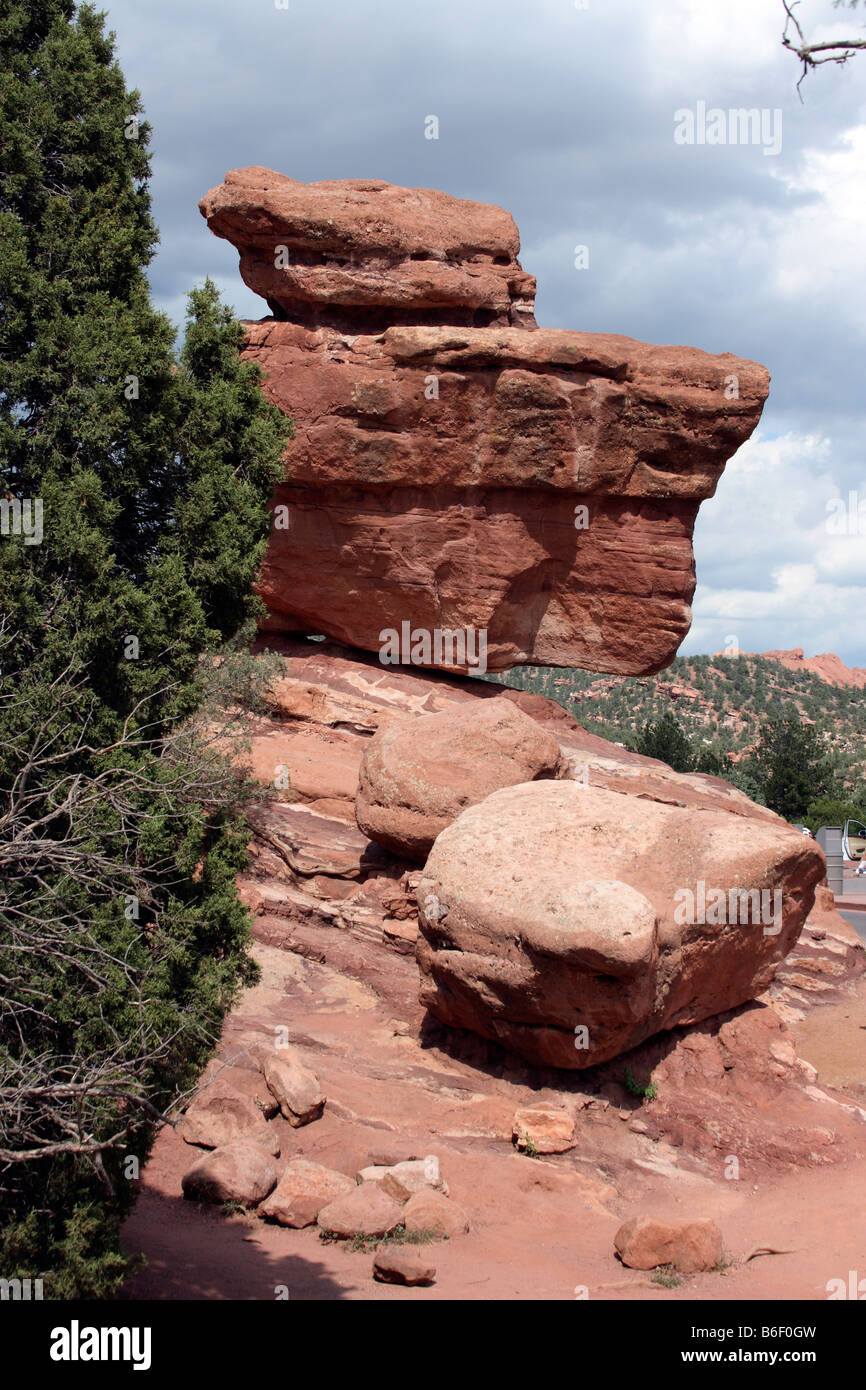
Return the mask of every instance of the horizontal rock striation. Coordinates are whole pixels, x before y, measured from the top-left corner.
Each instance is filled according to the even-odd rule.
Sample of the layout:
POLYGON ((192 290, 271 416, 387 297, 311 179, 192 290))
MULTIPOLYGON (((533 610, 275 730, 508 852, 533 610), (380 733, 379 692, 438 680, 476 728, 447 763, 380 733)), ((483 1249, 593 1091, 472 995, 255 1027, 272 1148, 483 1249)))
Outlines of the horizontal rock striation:
MULTIPOLYGON (((756 363, 688 348, 651 346, 623 337, 536 328, 533 279, 518 266, 519 235, 511 217, 500 208, 370 180, 304 184, 260 168, 233 171, 199 205, 212 230, 238 247, 244 282, 267 300, 274 318, 249 325, 245 355, 262 367, 269 396, 296 424, 286 455, 286 479, 274 498, 274 531, 259 581, 271 631, 323 633, 362 649, 381 651, 384 631, 485 633, 488 671, 528 662, 634 675, 667 666, 689 628, 695 579, 691 538, 699 503, 712 495, 726 460, 753 431, 768 392, 768 373, 756 363)), ((465 670, 473 663, 447 653, 408 661, 465 670)))

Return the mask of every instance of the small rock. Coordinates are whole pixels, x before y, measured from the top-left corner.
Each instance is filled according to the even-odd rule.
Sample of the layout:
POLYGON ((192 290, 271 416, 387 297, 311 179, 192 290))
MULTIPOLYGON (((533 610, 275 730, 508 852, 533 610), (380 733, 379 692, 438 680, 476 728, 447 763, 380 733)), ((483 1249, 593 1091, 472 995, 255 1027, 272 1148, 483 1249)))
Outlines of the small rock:
POLYGON ((434 1154, 422 1159, 407 1160, 386 1166, 372 1165, 361 1170, 357 1175, 361 1181, 377 1182, 394 1200, 403 1204, 415 1193, 427 1187, 440 1191, 447 1196, 449 1187, 440 1174, 438 1159, 434 1154))
POLYGON ((623 1224, 616 1233, 614 1240, 615 1248, 623 1264, 634 1269, 648 1270, 663 1265, 672 1265, 680 1272, 688 1274, 711 1269, 718 1265, 723 1257, 723 1245, 721 1233, 716 1223, 708 1218, 682 1222, 662 1222, 649 1217, 635 1217, 623 1224))
POLYGON ((401 1162, 417 1159, 421 1157, 415 1146, 397 1140, 386 1147, 368 1150, 366 1155, 369 1165, 380 1167, 392 1167, 401 1162))
POLYGON ((469 1230, 469 1220, 464 1210, 449 1198, 432 1189, 426 1188, 412 1195, 401 1211, 401 1219, 407 1231, 415 1232, 429 1230, 449 1238, 469 1230))
POLYGON ((515 1113, 513 1124, 513 1139, 520 1150, 534 1149, 539 1154, 563 1153, 574 1147, 574 1120, 571 1112, 559 1107, 538 1105, 521 1109, 515 1113))
POLYGON ((385 944, 389 945, 400 954, 408 955, 414 953, 419 931, 417 919, 396 919, 386 918, 383 924, 383 936, 385 944))
POLYGON ((267 1085, 279 1103, 281 1112, 293 1127, 299 1127, 319 1118, 326 1102, 316 1075, 304 1067, 285 1051, 276 1054, 268 1055, 263 1066, 267 1085))
POLYGON ((275 1190, 259 1209, 259 1214, 282 1225, 298 1229, 314 1223, 322 1207, 355 1190, 355 1183, 348 1176, 317 1163, 301 1159, 290 1161, 275 1190))
POLYGON ((277 1168, 270 1154, 256 1144, 246 1140, 236 1140, 202 1156, 182 1178, 183 1197, 204 1202, 220 1204, 234 1201, 246 1206, 254 1206, 268 1196, 277 1184, 277 1168))
POLYGON ((377 1252, 373 1262, 373 1276, 377 1281, 396 1284, 414 1286, 432 1283, 435 1279, 436 1267, 426 1265, 417 1255, 392 1248, 387 1248, 377 1252))
POLYGON ((318 1225, 327 1232, 342 1237, 358 1235, 383 1236, 388 1234, 404 1221, 404 1210, 375 1183, 365 1183, 355 1187, 353 1191, 332 1201, 320 1210, 317 1217, 318 1225))

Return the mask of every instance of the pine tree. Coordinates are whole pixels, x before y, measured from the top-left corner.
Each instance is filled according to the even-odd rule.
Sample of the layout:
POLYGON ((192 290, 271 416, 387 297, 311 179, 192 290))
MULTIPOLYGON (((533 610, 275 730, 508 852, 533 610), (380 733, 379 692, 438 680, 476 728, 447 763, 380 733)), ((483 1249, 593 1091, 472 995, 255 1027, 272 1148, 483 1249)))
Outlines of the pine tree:
POLYGON ((676 771, 689 773, 694 767, 695 755, 690 741, 673 715, 666 711, 661 717, 653 721, 646 721, 633 743, 634 750, 644 756, 658 759, 666 763, 676 771))
POLYGON ((762 727, 760 741, 749 771, 757 778, 762 789, 766 805, 790 822, 800 822, 812 802, 833 794, 834 780, 823 741, 816 727, 802 724, 797 716, 771 719, 762 727))

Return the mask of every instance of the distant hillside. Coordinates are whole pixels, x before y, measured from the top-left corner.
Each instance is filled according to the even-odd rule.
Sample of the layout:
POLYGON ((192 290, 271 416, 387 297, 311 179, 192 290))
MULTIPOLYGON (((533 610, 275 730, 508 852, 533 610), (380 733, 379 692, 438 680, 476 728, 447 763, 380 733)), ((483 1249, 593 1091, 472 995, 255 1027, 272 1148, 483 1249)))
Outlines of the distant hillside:
POLYGON ((506 684, 542 694, 563 704, 583 726, 611 740, 628 743, 647 720, 654 720, 667 712, 673 713, 690 739, 737 761, 755 747, 761 723, 769 718, 793 715, 818 727, 841 782, 855 787, 866 779, 866 688, 834 684, 805 668, 791 670, 775 657, 741 654, 737 657, 703 656, 676 658, 670 667, 653 677, 629 678, 550 668, 518 667, 498 678, 506 684))

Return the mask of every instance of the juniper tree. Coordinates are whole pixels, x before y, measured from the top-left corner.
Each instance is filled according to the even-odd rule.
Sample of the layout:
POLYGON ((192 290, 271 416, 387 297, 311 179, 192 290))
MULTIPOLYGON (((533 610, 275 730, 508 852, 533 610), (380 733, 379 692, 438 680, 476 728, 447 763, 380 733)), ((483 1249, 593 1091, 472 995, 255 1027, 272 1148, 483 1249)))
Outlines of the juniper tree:
POLYGON ((221 713, 207 702, 220 642, 239 643, 257 606, 250 589, 267 535, 269 497, 280 470, 286 423, 261 395, 257 370, 237 357, 241 331, 210 283, 192 293, 185 346, 177 360, 172 323, 152 307, 145 271, 158 245, 148 192, 150 134, 137 93, 127 90, 100 15, 69 0, 6 0, 0 26, 0 504, 0 920, 0 1275, 45 1278, 46 1296, 104 1296, 122 1272, 117 1225, 134 1192, 127 1160, 144 1158, 155 1118, 193 1083, 240 981, 251 976, 245 953, 249 922, 233 888, 246 840, 241 811, 246 788, 213 735, 221 713), (41 504, 41 538, 21 522, 41 504))

